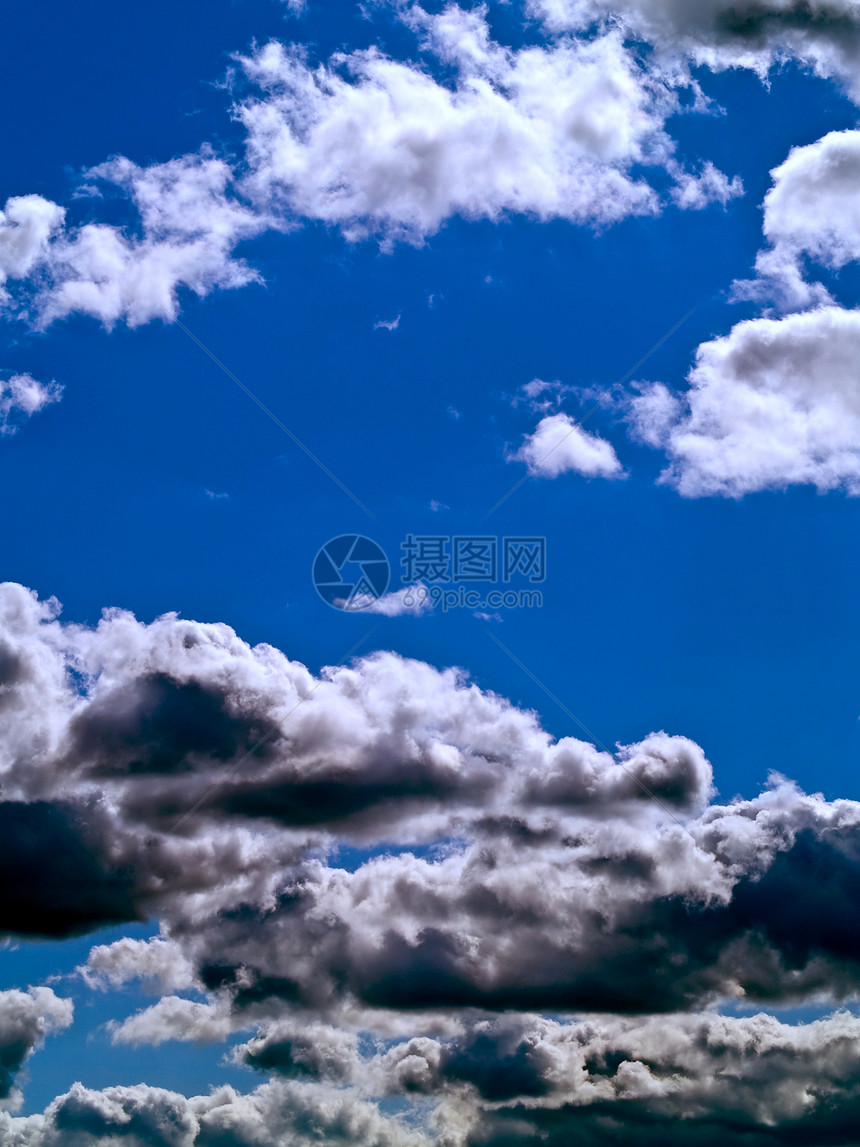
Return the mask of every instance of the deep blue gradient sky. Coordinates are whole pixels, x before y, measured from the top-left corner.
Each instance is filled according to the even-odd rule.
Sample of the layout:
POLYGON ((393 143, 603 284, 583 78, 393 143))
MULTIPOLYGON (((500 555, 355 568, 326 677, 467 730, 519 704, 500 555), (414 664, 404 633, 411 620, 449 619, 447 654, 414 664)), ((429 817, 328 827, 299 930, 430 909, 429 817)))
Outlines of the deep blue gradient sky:
MULTIPOLYGON (((686 499, 656 481, 661 455, 627 440, 618 411, 599 410, 588 426, 612 440, 629 475, 624 481, 531 478, 485 523, 482 516, 523 473, 506 459, 536 419, 510 398, 534 377, 596 388, 610 387, 692 306, 695 312, 634 376, 680 388, 697 346, 755 311, 727 300, 731 281, 749 276, 761 239, 761 200, 789 148, 856 123, 856 110, 835 88, 787 66, 767 88, 749 73, 699 76, 725 114, 680 117, 669 124, 683 155, 705 155, 744 183, 747 194, 723 207, 624 222, 599 233, 563 222, 449 223, 421 248, 349 242, 321 225, 260 237, 240 249, 266 283, 183 300, 182 320, 374 513, 371 521, 173 324, 104 330, 95 320, 76 316, 41 333, 4 323, 2 364, 64 385, 64 398, 0 445, 0 574, 63 602, 63 618, 93 625, 105 606, 122 606, 147 621, 167 611, 229 624, 250 643, 269 642, 315 670, 334 663, 371 628, 362 652, 382 647, 441 666, 463 665, 478 683, 536 711, 558 737, 580 731, 496 645, 469 611, 392 619, 334 612, 315 595, 309 571, 317 548, 336 534, 361 531, 378 540, 396 564, 405 534, 539 534, 547 537, 548 567, 543 609, 510 611, 492 630, 606 745, 632 742, 655 728, 686 735, 705 747, 722 797, 755 794, 773 769, 813 791, 860 800, 857 500, 804 488, 732 499, 686 499), (401 315, 396 330, 373 327, 401 315)), ((162 161, 207 141, 230 150, 238 137, 223 80, 232 54, 268 37, 299 38, 320 53, 381 39, 350 3, 325 4, 298 21, 270 0, 214 0, 207 5, 84 3, 37 2, 6 12, 0 58, 0 93, 15 112, 0 124, 1 196, 35 192, 68 204, 75 219, 112 210, 99 201, 69 199, 79 170, 117 153, 142 163, 162 161)), ((205 1085, 224 1049, 108 1050, 103 1035, 87 1045, 87 1033, 141 1003, 131 992, 125 1004, 88 1003, 73 1031, 39 1054, 25 1109, 35 1111, 77 1077, 94 1086, 138 1077, 188 1090, 205 1085)), ((19 986, 80 962, 97 936, 56 947, 0 953, 0 987, 19 986)), ((856 305, 858 280, 847 272, 834 282, 841 303, 856 305)), ((393 24, 381 41, 394 50, 405 33, 393 24)), ((249 1081, 249 1072, 224 1067, 216 1078, 249 1081)))

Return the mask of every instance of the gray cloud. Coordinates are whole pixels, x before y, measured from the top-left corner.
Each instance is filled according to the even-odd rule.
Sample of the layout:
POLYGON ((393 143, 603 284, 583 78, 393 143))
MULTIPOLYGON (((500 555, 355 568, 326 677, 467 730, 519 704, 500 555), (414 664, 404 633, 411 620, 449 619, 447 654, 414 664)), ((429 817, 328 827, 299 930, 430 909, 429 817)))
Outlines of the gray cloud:
POLYGON ((856 382, 856 364, 860 340, 860 312, 829 306, 779 318, 759 318, 738 323, 727 335, 699 345, 688 391, 676 396, 661 383, 651 384, 628 403, 634 434, 649 445, 664 448, 670 461, 660 478, 688 497, 716 495, 732 497, 799 484, 812 485, 820 491, 839 490, 855 496, 860 492, 860 397, 856 382))
POLYGON ((611 0, 530 0, 529 7, 551 30, 581 29, 596 21, 618 21, 633 34, 647 40, 665 52, 684 56, 717 70, 733 67, 750 68, 763 77, 774 65, 790 59, 797 60, 821 76, 840 80, 856 100, 860 94, 860 17, 855 0, 699 0, 698 4, 679 0, 625 0, 624 4, 611 0))
POLYGON ((335 1012, 348 1004, 389 1009, 463 1008, 670 1011, 727 995, 776 1000, 852 995, 860 983, 860 936, 848 924, 857 881, 860 805, 806 796, 779 778, 755 800, 713 805, 711 769, 701 749, 685 738, 656 733, 611 755, 570 737, 554 742, 532 714, 470 684, 464 674, 380 653, 318 679, 269 646, 247 647, 229 628, 164 617, 145 627, 121 611, 111 611, 95 630, 60 625, 52 608, 11 584, 0 595, 9 682, 3 703, 16 715, 10 740, 0 739, 8 828, 0 854, 0 928, 23 935, 66 935, 112 921, 155 916, 208 990, 227 995, 237 1010, 292 1001, 335 1012), (351 872, 336 864, 340 842, 369 849, 368 859, 351 872), (247 755, 266 730, 275 731, 257 755, 247 755), (822 875, 827 894, 804 875, 811 868, 822 875))
POLYGON ((49 987, 37 987, 25 992, 14 990, 0 992, 0 1101, 10 1097, 15 1076, 33 1051, 39 1046, 47 1034, 68 1027, 73 1020, 73 1001, 57 997, 49 987))
POLYGON ((860 993, 860 804, 804 794, 779 775, 755 798, 716 804, 710 767, 701 748, 683 737, 654 733, 612 755, 569 737, 554 741, 533 714, 477 687, 463 674, 381 652, 316 677, 269 646, 249 647, 228 627, 162 617, 147 626, 114 609, 93 629, 59 622, 57 606, 8 583, 0 589, 4 721, 1 734, 0 927, 9 934, 64 936, 123 919, 157 917, 161 937, 96 946, 78 973, 90 986, 112 988, 137 978, 164 998, 109 1029, 113 1041, 134 1046, 174 1040, 223 1041, 242 1031, 258 1032, 230 1053, 239 1062, 282 1079, 281 1086, 206 1104, 150 1089, 74 1090, 37 1117, 11 1124, 19 1144, 98 1143, 120 1133, 132 1143, 249 1143, 282 1127, 285 1143, 305 1143, 305 1113, 319 1101, 334 1120, 331 1141, 399 1142, 404 1132, 369 1101, 385 1095, 414 1103, 440 1145, 514 1142, 545 1130, 549 1142, 598 1141, 608 1118, 614 1135, 683 1143, 688 1135, 806 1143, 813 1110, 832 1122, 832 1143, 850 1143, 841 1129, 854 1109, 855 1020, 842 1016, 805 1028, 692 1013, 726 999, 772 1005, 857 998, 860 993), (337 863, 342 845, 359 850, 349 869, 337 863), (801 1085, 810 1097, 802 1112, 791 1105, 801 1085), (562 1023, 533 1012, 586 1016, 562 1023))
POLYGON ((190 1098, 143 1085, 92 1091, 78 1084, 50 1105, 43 1116, 16 1118, 0 1113, 0 1133, 17 1147, 93 1147, 119 1140, 149 1147, 183 1147, 277 1142, 297 1147, 313 1142, 366 1144, 376 1147, 469 1147, 486 1142, 498 1147, 532 1141, 602 1143, 693 1144, 853 1144, 860 1091, 860 1020, 842 1012, 805 1024, 786 1024, 767 1014, 736 1017, 710 1013, 639 1019, 597 1016, 565 1021, 529 1014, 468 1018, 452 1036, 416 1037, 362 1053, 353 1034, 296 1019, 270 1026, 236 1053, 237 1058, 284 1076, 244 1096, 226 1086, 205 1097, 190 1098), (379 1108, 386 1096, 410 1098, 426 1130, 421 1130, 379 1108))
POLYGON ((263 1085, 249 1095, 241 1095, 228 1086, 191 1099, 167 1090, 140 1085, 94 1091, 77 1084, 50 1105, 43 1115, 19 1119, 0 1113, 0 1130, 4 1142, 19 1147, 109 1147, 119 1142, 130 1147, 247 1147, 275 1142, 286 1147, 311 1147, 320 1143, 358 1147, 427 1147, 429 1139, 394 1117, 384 1115, 354 1091, 282 1081, 263 1085))

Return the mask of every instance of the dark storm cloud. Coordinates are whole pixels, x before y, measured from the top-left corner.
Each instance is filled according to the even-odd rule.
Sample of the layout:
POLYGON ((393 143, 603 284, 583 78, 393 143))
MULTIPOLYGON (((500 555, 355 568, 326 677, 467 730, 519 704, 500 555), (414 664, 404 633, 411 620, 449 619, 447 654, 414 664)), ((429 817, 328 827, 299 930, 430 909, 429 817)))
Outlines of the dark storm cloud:
POLYGON ((237 1061, 262 1071, 270 1071, 284 1077, 348 1081, 358 1073, 359 1056, 357 1039, 354 1034, 334 1027, 296 1018, 278 1021, 263 1028, 255 1038, 239 1048, 236 1054, 237 1061))
POLYGON ((715 13, 714 27, 718 35, 731 39, 751 42, 754 47, 763 48, 786 35, 800 34, 801 38, 814 38, 844 50, 856 51, 860 46, 860 20, 856 11, 843 2, 823 3, 818 0, 796 0, 792 3, 778 3, 754 0, 746 3, 734 3, 715 13))
POLYGON ((262 757, 265 746, 255 747, 271 726, 264 729, 259 723, 259 715, 230 712, 227 697, 213 685, 190 681, 177 681, 165 673, 153 673, 127 683, 96 699, 71 721, 68 760, 72 766, 83 765, 87 773, 96 777, 122 776, 130 774, 187 772, 194 769, 196 758, 212 762, 224 762, 249 753, 262 757))
POLYGON ((635 1021, 601 1018, 575 1023, 560 1023, 537 1016, 509 1016, 476 1023, 454 1040, 414 1039, 391 1049, 381 1058, 392 1088, 472 1100, 479 1114, 462 1130, 463 1143, 522 1144, 537 1134, 541 1142, 560 1143, 736 1144, 854 1144, 860 1094, 860 1020, 843 1013, 797 1028, 765 1015, 736 1018, 712 1014, 635 1021))
MULTIPOLYGON (((0 801, 0 933, 59 938, 87 932, 103 926, 139 919, 139 910, 134 893, 135 874, 131 869, 111 864, 101 849, 92 810, 63 803, 0 801)), ((101 817, 101 832, 109 828, 101 817)))
MULTIPOLYGON (((147 626, 115 610, 95 630, 59 624, 55 610, 14 585, 0 588, 0 636, 7 670, 0 747, 0 927, 19 934, 64 936, 124 919, 157 917, 163 935, 156 941, 98 947, 82 973, 87 983, 117 985, 138 974, 169 991, 204 988, 204 1002, 169 996, 109 1030, 118 1044, 224 1038, 233 1031, 261 1029, 235 1053, 241 1063, 279 1077, 278 1088, 214 1104, 151 1089, 75 1090, 54 1102, 40 1124, 14 1124, 21 1144, 199 1144, 255 1142, 248 1127, 283 1128, 284 1142, 303 1144, 312 1133, 318 1105, 342 1112, 327 1125, 330 1142, 402 1143, 407 1132, 364 1100, 371 1095, 408 1095, 434 1110, 436 1140, 445 1147, 514 1142, 539 1130, 553 1142, 598 1140, 608 1119, 615 1137, 682 1143, 689 1137, 804 1143, 814 1108, 838 1144, 855 1105, 857 1021, 836 1018, 813 1030, 678 1014, 730 997, 771 1003, 860 996, 860 804, 807 795, 779 776, 755 799, 715 804, 710 766, 697 744, 658 732, 610 754, 568 737, 555 742, 531 714, 471 684, 464 674, 381 653, 316 678, 269 646, 248 647, 229 628, 164 617, 147 626), (523 1014, 541 1012, 615 1015, 573 1026, 523 1014), (353 845, 367 857, 351 871, 336 866, 339 847, 353 845), (791 1107, 800 1088, 808 1108, 791 1107)), ((24 1046, 13 1042, 7 1058, 12 1072, 24 1046)))
MULTIPOLYGON (((240 1006, 270 996, 320 1005, 348 992, 371 1007, 400 1009, 462 1008, 669 1012, 739 992, 754 1000, 778 1003, 825 994, 846 998, 860 991, 860 937, 851 905, 855 904, 859 869, 825 841, 806 833, 762 877, 741 879, 727 904, 690 903, 689 892, 662 898, 640 880, 641 901, 612 888, 614 878, 595 879, 593 860, 584 872, 568 871, 567 906, 553 905, 551 892, 542 903, 539 887, 558 888, 560 872, 547 865, 525 893, 516 856, 489 869, 435 866, 394 858, 374 866, 379 892, 368 892, 369 873, 341 877, 337 888, 306 887, 301 913, 276 908, 258 917, 255 929, 239 930, 233 921, 217 916, 201 926, 197 939, 187 938, 199 951, 231 951, 245 977, 235 999, 240 1006), (289 968, 294 976, 280 979, 277 972, 289 968)), ((181 924, 174 934, 185 939, 181 924)), ((655 882, 667 874, 656 870, 655 882)))
POLYGON ((808 797, 780 779, 756 800, 711 806, 711 769, 699 746, 658 732, 611 755, 570 737, 554 742, 531 714, 473 685, 461 674, 382 653, 315 679, 271 647, 249 648, 228 627, 161 618, 148 627, 115 610, 94 631, 65 626, 20 587, 4 587, 1 636, 15 670, 5 698, 17 716, 9 742, 1 741, 9 798, 0 808, 1 927, 26 935, 65 935, 109 922, 155 915, 187 954, 208 990, 227 992, 240 1011, 273 999, 333 1009, 349 998, 376 1009, 579 1009, 641 1013, 676 1010, 733 993, 777 1001, 828 993, 839 999, 860 990, 860 933, 850 909, 860 890, 860 805, 808 797), (348 873, 325 860, 330 848, 349 839, 389 850, 348 873), (277 729, 257 756, 241 760, 266 730, 277 729), (437 857, 414 855, 409 846, 441 844, 437 857))
POLYGON ((0 1131, 18 1147, 93 1147, 127 1139, 137 1147, 195 1147, 276 1142, 295 1147, 311 1143, 352 1143, 378 1147, 476 1147, 481 1143, 507 1147, 537 1141, 551 1143, 640 1143, 681 1147, 691 1144, 851 1147, 856 1141, 856 1122, 860 1109, 860 1020, 843 1012, 805 1025, 787 1025, 765 1014, 737 1018, 711 1013, 635 1020, 601 1017, 566 1023, 531 1014, 467 1020, 458 1035, 447 1038, 416 1037, 364 1055, 353 1035, 296 1017, 273 1024, 236 1052, 236 1058, 303 1081, 279 1079, 244 1096, 227 1087, 194 1099, 143 1085, 92 1091, 77 1085, 50 1105, 43 1118, 27 1120, 0 1115, 0 1131), (427 1133, 412 1129, 368 1100, 369 1094, 410 1097, 431 1117, 427 1133))

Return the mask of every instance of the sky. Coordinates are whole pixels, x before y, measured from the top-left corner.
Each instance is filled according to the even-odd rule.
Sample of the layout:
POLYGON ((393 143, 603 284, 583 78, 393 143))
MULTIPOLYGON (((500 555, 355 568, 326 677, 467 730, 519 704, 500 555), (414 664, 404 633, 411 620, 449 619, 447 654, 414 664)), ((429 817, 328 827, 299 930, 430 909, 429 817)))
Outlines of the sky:
POLYGON ((860 493, 860 4, 853 0, 684 3, 680 0, 492 0, 482 4, 244 0, 121 5, 20 5, 4 20, 0 192, 0 538, 0 1141, 22 1147, 188 1147, 325 1143, 393 1147, 592 1143, 855 1144, 860 1085, 860 944, 854 910, 860 879, 857 497, 860 493))

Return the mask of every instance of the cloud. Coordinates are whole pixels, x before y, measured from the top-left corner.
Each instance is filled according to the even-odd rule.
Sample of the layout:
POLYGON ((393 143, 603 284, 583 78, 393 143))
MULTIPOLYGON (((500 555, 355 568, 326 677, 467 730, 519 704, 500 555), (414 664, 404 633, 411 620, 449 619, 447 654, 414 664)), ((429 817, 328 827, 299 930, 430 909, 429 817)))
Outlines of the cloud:
MULTIPOLYGON (((700 747, 683 737, 654 733, 612 755, 573 738, 552 739, 533 715, 470 683, 464 674, 381 652, 316 678, 269 646, 248 647, 227 626, 197 624, 168 615, 144 626, 123 611, 110 611, 96 629, 60 624, 52 607, 10 584, 0 594, 6 716, 0 745, 7 825, 0 862, 0 928, 24 935, 64 935, 113 920, 155 916, 205 988, 238 1010, 299 1004, 318 1010, 448 1008, 669 1011, 728 996, 762 999, 845 998, 860 989, 860 943, 846 930, 857 872, 853 850, 860 837, 860 805, 806 796, 780 778, 752 801, 712 805, 712 771, 700 747), (368 850, 354 871, 338 867, 339 845, 368 850), (30 864, 27 906, 12 893, 30 864), (814 889, 803 876, 810 870, 822 874, 814 889)), ((126 967, 130 952, 94 955, 90 970, 126 967)), ((141 952, 141 970, 158 975, 162 948, 141 952)))
POLYGON ((18 1119, 0 1112, 0 1130, 19 1147, 49 1147, 69 1143, 89 1147, 116 1142, 116 1136, 160 1147, 281 1142, 297 1147, 318 1141, 397 1147, 469 1147, 480 1142, 502 1147, 535 1140, 555 1145, 639 1142, 683 1147, 694 1143, 767 1146, 829 1143, 843 1147, 854 1143, 860 1086, 860 1019, 843 1011, 806 1024, 786 1024, 767 1014, 738 1017, 709 1013, 638 1019, 603 1016, 564 1021, 530 1013, 468 1017, 456 1032, 389 1041, 368 1049, 349 1031, 294 1017, 267 1025, 256 1038, 234 1049, 234 1059, 276 1077, 245 1096, 226 1086, 194 1098, 143 1085, 90 1090, 78 1084, 50 1104, 44 1115, 18 1119), (379 1100, 408 1099, 425 1115, 426 1132, 397 1116, 383 1114, 379 1100))
POLYGON ((524 462, 532 472, 543 477, 554 478, 565 472, 575 472, 587 477, 619 478, 623 476, 623 468, 611 444, 598 436, 589 434, 569 416, 562 412, 542 418, 532 435, 527 435, 518 451, 510 455, 508 460, 524 462))
POLYGON ((449 7, 435 17, 413 6, 407 20, 424 38, 425 48, 456 73, 450 87, 413 62, 392 60, 375 49, 335 55, 328 63, 311 68, 300 51, 272 42, 241 61, 248 77, 264 92, 261 98, 248 98, 237 111, 247 131, 248 174, 241 184, 245 193, 265 210, 294 219, 317 219, 336 226, 351 240, 376 234, 388 243, 398 240, 420 243, 452 216, 497 220, 512 214, 606 225, 630 215, 656 214, 660 196, 633 169, 666 167, 674 145, 664 131, 665 119, 679 108, 677 90, 692 84, 678 69, 644 68, 614 30, 588 40, 563 39, 554 44, 513 50, 491 40, 483 11, 449 7))
POLYGON ((84 965, 79 966, 76 970, 89 987, 103 990, 119 987, 136 980, 141 980, 146 988, 155 988, 161 995, 194 986, 195 980, 192 967, 177 945, 163 939, 140 940, 125 937, 109 945, 99 945, 92 948, 84 965))
POLYGON ((391 1048, 382 1059, 389 1085, 404 1092, 471 1099, 473 1120, 460 1141, 509 1144, 536 1140, 552 1144, 644 1142, 650 1144, 819 1143, 828 1130, 827 1142, 851 1143, 860 1090, 857 1073, 860 1054, 860 1020, 846 1013, 794 1027, 764 1014, 741 1018, 710 1014, 637 1020, 595 1017, 579 1022, 560 1022, 537 1016, 510 1016, 474 1021, 453 1040, 416 1039, 391 1048))
POLYGON ((49 283, 37 293, 35 303, 41 327, 73 313, 89 314, 109 326, 121 320, 133 327, 157 318, 170 322, 178 316, 178 288, 184 287, 203 297, 213 290, 235 288, 259 280, 259 275, 232 253, 237 243, 264 230, 264 220, 227 193, 232 176, 229 166, 206 150, 142 169, 121 156, 91 170, 88 175, 126 192, 140 215, 140 235, 132 235, 117 227, 94 223, 58 235, 51 244, 44 264, 49 283))
POLYGON ((736 294, 743 298, 764 299, 774 298, 785 309, 798 309, 831 303, 830 295, 822 283, 808 281, 814 264, 833 272, 860 258, 860 211, 857 204, 856 188, 860 177, 860 131, 847 130, 829 133, 813 144, 792 149, 787 159, 771 172, 773 185, 765 197, 763 231, 770 246, 758 254, 756 262, 757 280, 735 284, 736 294))
POLYGON ((631 34, 657 46, 663 52, 682 55, 717 71, 729 68, 750 68, 764 78, 773 66, 788 59, 796 59, 820 76, 840 79, 856 99, 860 96, 860 18, 855 0, 706 0, 693 4, 680 0, 628 0, 623 5, 614 0, 530 0, 529 8, 552 30, 585 29, 595 21, 618 22, 631 34))
POLYGON ((22 419, 28 419, 46 406, 59 401, 62 395, 63 388, 56 383, 42 384, 26 373, 13 375, 5 381, 0 378, 0 436, 15 434, 22 419))
POLYGON ((406 586, 377 598, 354 598, 350 608, 359 609, 366 613, 390 617, 405 616, 420 616, 433 610, 433 603, 427 588, 422 582, 416 585, 406 586))
POLYGON ((392 320, 379 320, 374 322, 373 329, 375 330, 384 329, 390 331, 397 330, 400 324, 401 315, 399 314, 392 320))
POLYGON ((346 1030, 297 1017, 290 1017, 267 1025, 250 1041, 234 1049, 235 1061, 265 1071, 271 1071, 281 1076, 302 1079, 326 1079, 347 1082, 359 1074, 359 1042, 355 1033, 346 1030))
POLYGON ((837 307, 821 278, 823 270, 832 273, 860 259, 860 222, 855 191, 860 173, 860 131, 831 132, 813 144, 792 150, 785 162, 772 171, 773 184, 764 201, 763 232, 769 245, 757 254, 755 279, 734 284, 735 297, 775 303, 784 317, 767 316, 737 323, 728 334, 699 345, 686 392, 674 393, 662 383, 639 384, 639 393, 626 401, 633 437, 669 455, 661 479, 689 497, 715 495, 732 497, 795 485, 811 485, 821 492, 839 490, 855 497, 860 491, 860 397, 856 368, 860 346, 860 311, 837 307))
POLYGON ((8 1099, 12 1091, 14 1077, 31 1054, 42 1042, 47 1034, 67 1028, 72 1022, 74 1008, 71 1000, 58 997, 49 987, 35 987, 26 991, 10 990, 0 992, 0 1100, 8 1099))
POLYGON ((656 215, 669 200, 694 209, 742 190, 707 161, 696 176, 679 164, 665 121, 682 109, 681 93, 692 94, 694 111, 706 107, 686 66, 633 51, 617 27, 604 27, 598 35, 550 37, 542 44, 514 49, 492 39, 484 10, 449 6, 435 15, 414 6, 396 12, 417 38, 420 51, 411 59, 391 59, 378 48, 340 53, 315 66, 300 46, 271 42, 238 61, 253 92, 240 96, 233 113, 244 131, 237 158, 222 158, 209 146, 147 167, 117 156, 85 172, 77 199, 96 213, 102 198, 124 198, 129 208, 125 225, 70 221, 66 209, 37 195, 13 196, 0 214, 0 302, 7 312, 42 329, 73 314, 87 314, 107 326, 176 320, 183 290, 199 296, 262 281, 258 273, 236 253, 241 243, 266 231, 290 229, 312 220, 335 226, 349 241, 374 236, 388 247, 399 240, 420 244, 452 217, 499 220, 516 215, 602 227, 634 215, 656 215), (659 193, 646 177, 663 172, 674 182, 668 194, 659 193))
POLYGON ((769 1017, 727 1017, 700 1010, 726 1000, 771 1005, 860 999, 860 936, 855 909, 860 879, 860 803, 805 794, 779 775, 756 797, 717 804, 710 765, 699 745, 659 731, 610 753, 573 738, 553 739, 532 713, 472 684, 464 674, 381 652, 316 677, 268 645, 249 647, 228 627, 165 616, 145 626, 122 610, 109 610, 96 628, 60 623, 57 606, 8 583, 0 589, 0 771, 3 783, 0 928, 9 934, 63 936, 116 919, 157 918, 161 937, 96 946, 78 973, 94 988, 119 988, 133 976, 167 995, 109 1030, 118 1044, 221 1040, 243 1029, 259 1030, 232 1053, 236 1060, 280 1078, 244 1097, 229 1090, 191 1099, 150 1088, 71 1089, 40 1116, 5 1120, 4 1137, 18 1144, 105 1143, 118 1134, 140 1143, 305 1142, 312 1126, 329 1142, 424 1143, 426 1135, 385 1114, 372 1099, 411 1097, 439 1144, 508 1143, 544 1131, 550 1143, 601 1141, 601 1129, 654 1142, 814 1142, 823 1118, 834 1143, 850 1144, 856 1123, 858 1020, 843 1015, 794 1029, 769 1017))
POLYGON ((137 212, 136 229, 94 222, 72 227, 66 223, 66 210, 35 195, 11 198, 0 216, 0 286, 5 282, 0 298, 9 314, 28 319, 41 329, 71 314, 88 314, 110 327, 121 320, 133 327, 156 319, 172 321, 178 314, 178 291, 182 286, 203 297, 215 289, 229 289, 260 280, 258 273, 232 254, 238 243, 274 225, 230 193, 232 170, 206 147, 199 152, 143 168, 122 157, 115 158, 85 173, 95 192, 126 195, 137 212), (20 281, 15 294, 9 291, 10 280, 20 281))
POLYGON ((61 228, 65 217, 64 209, 36 194, 8 198, 4 210, 0 212, 0 301, 7 307, 11 301, 6 285, 9 280, 21 280, 28 276, 47 259, 51 238, 57 234, 61 228))
POLYGON ((353 1147, 429 1147, 429 1139, 397 1118, 382 1114, 376 1105, 367 1102, 354 1091, 282 1080, 263 1085, 247 1096, 227 1086, 190 1099, 169 1090, 145 1086, 111 1087, 96 1092, 78 1083, 51 1103, 43 1115, 17 1119, 0 1112, 0 1132, 17 1147, 110 1147, 121 1140, 135 1147, 206 1147, 213 1144, 240 1147, 276 1142, 293 1147, 315 1147, 320 1143, 353 1147))
POLYGON ((110 1021, 108 1028, 113 1044, 158 1046, 167 1041, 177 1041, 207 1043, 220 1041, 233 1031, 234 1025, 228 1010, 222 1005, 200 1002, 177 996, 165 996, 155 1004, 138 1012, 119 1023, 110 1021))
POLYGON ((511 405, 515 408, 525 403, 531 411, 544 414, 557 413, 563 400, 568 394, 577 393, 578 388, 564 384, 558 380, 552 381, 547 381, 536 378, 518 388, 518 392, 511 398, 511 405))
POLYGON ((678 206, 686 209, 699 210, 715 202, 725 206, 729 200, 744 195, 743 181, 736 175, 731 181, 708 160, 698 175, 682 171, 678 173, 676 186, 669 193, 678 206))
POLYGON ((633 432, 650 445, 664 447, 670 462, 660 478, 688 497, 715 495, 738 497, 748 493, 798 484, 813 485, 821 492, 839 489, 856 496, 860 491, 860 399, 856 366, 860 352, 860 312, 827 307, 778 319, 756 319, 737 324, 728 335, 699 346, 688 392, 675 397, 659 382, 629 401, 633 432))

